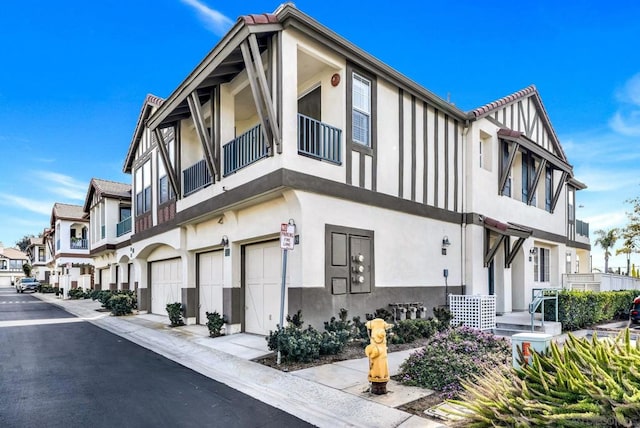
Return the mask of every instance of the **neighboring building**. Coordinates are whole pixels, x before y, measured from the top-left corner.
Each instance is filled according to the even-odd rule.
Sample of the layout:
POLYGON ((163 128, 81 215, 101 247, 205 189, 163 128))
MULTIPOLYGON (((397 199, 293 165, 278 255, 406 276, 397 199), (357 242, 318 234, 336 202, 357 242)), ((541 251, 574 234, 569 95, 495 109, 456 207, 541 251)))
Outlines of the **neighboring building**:
POLYGON ((29 262, 29 258, 26 254, 15 248, 5 248, 3 244, 0 241, 0 286, 9 286, 14 285, 15 281, 25 276, 23 269, 23 265, 29 262))
POLYGON ((50 254, 47 254, 47 266, 50 272, 50 285, 63 288, 65 293, 71 288, 80 287, 86 289, 92 288, 93 267, 89 252, 89 222, 86 217, 82 206, 56 203, 53 207, 50 222, 51 227, 45 235, 45 243, 50 247, 50 254))
POLYGON ((130 239, 132 227, 131 208, 131 185, 127 184, 93 178, 90 183, 83 209, 85 214, 90 220, 90 255, 93 261, 95 271, 94 288, 99 290, 134 289, 133 284, 130 284, 132 266, 130 262, 130 239))
POLYGON ((134 228, 130 252, 135 269, 140 309, 166 316, 166 303, 183 302, 188 323, 206 324, 206 312, 220 311, 228 320, 227 331, 266 334, 278 324, 283 263, 279 240, 281 223, 295 223, 296 247, 287 255, 285 315, 301 309, 305 321, 317 327, 346 307, 350 316, 364 316, 390 304, 419 302, 428 309, 445 304, 447 294, 496 294, 499 313, 525 309, 531 288, 560 286, 560 275, 568 270, 584 270, 590 246, 576 229, 574 193, 585 186, 576 180, 534 86, 466 114, 297 10, 292 4, 284 4, 272 14, 243 16, 165 101, 150 94, 144 102, 123 169, 133 177, 134 228))
POLYGON ((39 282, 48 284, 50 273, 47 267, 46 258, 46 246, 44 236, 43 234, 42 236, 30 238, 29 245, 26 251, 30 263, 32 267, 32 276, 38 279, 39 282))

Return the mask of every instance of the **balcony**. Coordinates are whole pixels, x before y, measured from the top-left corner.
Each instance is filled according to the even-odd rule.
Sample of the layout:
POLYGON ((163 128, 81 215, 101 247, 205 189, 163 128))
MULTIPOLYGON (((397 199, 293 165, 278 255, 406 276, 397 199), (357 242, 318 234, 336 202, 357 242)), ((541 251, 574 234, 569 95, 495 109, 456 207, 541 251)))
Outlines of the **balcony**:
POLYGON ((303 155, 337 164, 341 164, 341 130, 301 114, 298 114, 298 153, 303 155))
POLYGON ((131 216, 130 216, 125 219, 118 223, 117 222, 116 229, 116 236, 119 237, 127 233, 131 232, 132 228, 132 221, 131 216))
POLYGON ((576 234, 582 236, 589 238, 589 223, 581 221, 582 220, 576 220, 576 234))
POLYGON ((210 185, 212 182, 211 176, 205 161, 204 159, 182 171, 183 172, 183 184, 184 188, 183 191, 185 197, 197 191, 210 185))
POLYGON ((261 129, 261 125, 257 125, 238 137, 223 146, 224 167, 223 176, 227 176, 259 160, 268 156, 268 152, 261 129))
POLYGON ((70 243, 70 249, 79 249, 81 250, 88 249, 88 239, 71 238, 70 243))

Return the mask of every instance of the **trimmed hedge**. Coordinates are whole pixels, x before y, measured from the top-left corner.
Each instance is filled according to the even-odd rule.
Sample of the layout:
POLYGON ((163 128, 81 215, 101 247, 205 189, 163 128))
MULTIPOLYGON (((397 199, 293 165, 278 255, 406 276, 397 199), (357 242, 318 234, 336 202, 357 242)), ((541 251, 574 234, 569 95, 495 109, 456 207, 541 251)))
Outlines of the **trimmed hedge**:
MULTIPOLYGON (((564 331, 573 331, 607 321, 628 319, 631 306, 634 298, 638 295, 638 291, 632 290, 601 292, 561 290, 558 297, 558 321, 562 323, 564 331)), ((555 306, 553 301, 546 301, 545 306, 545 320, 551 321, 555 320, 555 306)))

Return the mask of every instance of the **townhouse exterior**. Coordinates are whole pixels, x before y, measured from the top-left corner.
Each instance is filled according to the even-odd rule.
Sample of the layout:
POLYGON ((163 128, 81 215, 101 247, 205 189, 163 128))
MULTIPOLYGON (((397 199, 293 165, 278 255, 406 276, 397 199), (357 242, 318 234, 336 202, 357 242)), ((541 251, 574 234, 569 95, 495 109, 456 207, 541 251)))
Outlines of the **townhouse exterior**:
POLYGON ((89 219, 84 216, 83 206, 58 203, 54 203, 50 220, 50 228, 45 231, 44 235, 46 264, 49 272, 49 281, 51 286, 63 288, 65 296, 69 289, 80 287, 84 289, 92 288, 93 268, 92 261, 89 255, 89 219))
POLYGON ((132 277, 132 265, 130 261, 130 239, 132 228, 131 203, 131 184, 116 182, 94 178, 90 182, 83 208, 84 214, 90 218, 89 253, 95 269, 94 289, 101 290, 125 290, 134 289, 133 284, 129 282, 132 277))
POLYGON ((32 267, 32 276, 42 283, 49 284, 50 271, 47 269, 46 258, 46 247, 43 235, 40 236, 30 238, 29 245, 26 251, 30 263, 32 267))
POLYGON ((0 286, 9 286, 14 285, 15 281, 25 276, 23 269, 23 265, 29 262, 29 259, 27 255, 21 251, 15 248, 5 248, 3 244, 0 241, 0 286))
MULTIPOLYGON (((562 273, 588 271, 589 242, 584 225, 575 219, 575 192, 586 187, 576 179, 536 89, 532 86, 470 112, 461 111, 347 41, 288 3, 271 14, 243 16, 166 100, 149 94, 144 101, 123 168, 132 178, 132 230, 128 247, 101 247, 101 266, 111 264, 107 281, 114 282, 113 265, 133 264, 125 282, 137 284, 139 309, 165 315, 166 303, 183 302, 187 323, 207 324, 206 312, 218 311, 227 319, 227 332, 269 333, 278 322, 284 256, 278 241, 281 223, 295 225, 296 246, 287 254, 285 314, 301 310, 305 321, 318 327, 345 307, 351 316, 362 316, 393 304, 417 302, 429 309, 446 304, 448 294, 495 294, 499 313, 527 309, 532 288, 559 286, 562 273)), ((90 189, 84 211, 90 212, 93 226, 99 201, 90 189)))

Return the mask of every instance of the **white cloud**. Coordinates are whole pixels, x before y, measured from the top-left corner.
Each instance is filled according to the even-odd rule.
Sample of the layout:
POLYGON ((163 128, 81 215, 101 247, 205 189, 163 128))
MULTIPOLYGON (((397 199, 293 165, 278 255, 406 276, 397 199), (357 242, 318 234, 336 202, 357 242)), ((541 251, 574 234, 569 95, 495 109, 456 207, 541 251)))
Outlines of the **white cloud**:
POLYGON ((220 36, 224 35, 229 28, 233 25, 233 20, 232 20, 218 11, 209 7, 200 1, 198 0, 180 0, 185 4, 195 9, 201 21, 203 21, 206 27, 215 34, 220 36))
POLYGON ((616 92, 616 97, 621 104, 618 110, 609 121, 609 125, 613 131, 622 135, 631 136, 635 137, 640 136, 640 73, 637 73, 625 82, 622 88, 616 92))
POLYGON ((625 103, 629 103, 640 107, 640 73, 637 73, 627 81, 621 89, 617 91, 617 98, 621 101, 625 103))
POLYGON ((0 204, 24 209, 28 211, 34 212, 39 214, 50 215, 52 211, 53 204, 51 202, 34 199, 31 199, 9 194, 0 193, 0 204))
POLYGON ((620 134, 628 136, 640 136, 640 110, 634 110, 625 114, 618 110, 610 120, 609 124, 613 131, 620 134))
POLYGON ((68 199, 79 200, 84 200, 87 192, 89 183, 81 182, 69 176, 59 173, 44 171, 39 171, 35 173, 41 180, 43 184, 47 186, 47 190, 53 193, 68 199))

